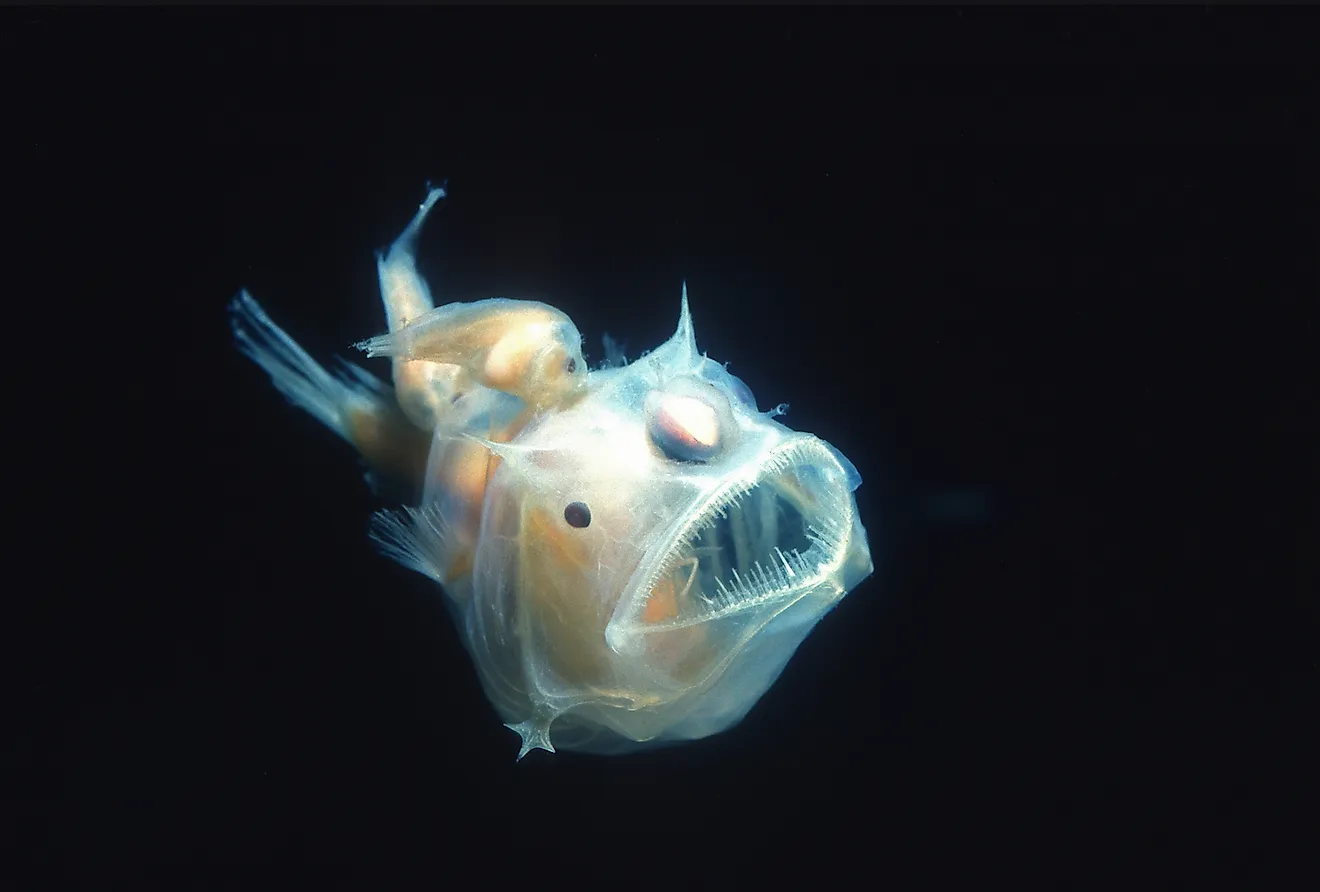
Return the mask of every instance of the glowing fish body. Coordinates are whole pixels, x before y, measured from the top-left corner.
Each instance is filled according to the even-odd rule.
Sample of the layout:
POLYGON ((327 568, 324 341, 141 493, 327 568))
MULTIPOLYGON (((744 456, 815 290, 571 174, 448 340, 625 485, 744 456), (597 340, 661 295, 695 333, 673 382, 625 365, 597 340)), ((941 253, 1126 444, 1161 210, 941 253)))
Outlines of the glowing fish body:
POLYGON ((421 490, 420 506, 378 513, 371 533, 385 554, 440 583, 492 704, 522 739, 520 758, 533 748, 614 753, 709 736, 737 724, 770 686, 814 624, 873 569, 853 493, 861 477, 836 449, 757 410, 747 386, 697 350, 685 289, 678 329, 664 345, 629 365, 613 354, 601 369, 587 371, 573 322, 545 304, 501 299, 435 307, 413 261, 417 230, 442 191, 434 189, 411 224, 378 264, 389 333, 358 344, 369 354, 392 357, 395 388, 346 363, 333 375, 310 358, 243 291, 230 306, 237 345, 269 374, 277 388, 356 447, 376 475, 397 477, 421 490))

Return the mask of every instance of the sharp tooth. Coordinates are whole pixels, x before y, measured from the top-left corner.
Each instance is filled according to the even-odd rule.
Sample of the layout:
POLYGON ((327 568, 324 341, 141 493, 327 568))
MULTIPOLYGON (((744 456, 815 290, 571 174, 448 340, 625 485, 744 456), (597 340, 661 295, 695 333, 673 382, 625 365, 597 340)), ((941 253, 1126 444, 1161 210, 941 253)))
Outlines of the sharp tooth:
POLYGON ((792 579, 795 575, 795 571, 780 548, 776 546, 774 550, 782 563, 783 568, 787 575, 787 578, 792 579))
POLYGON ((721 580, 717 577, 716 583, 720 590, 722 601, 726 605, 732 602, 732 595, 721 580))

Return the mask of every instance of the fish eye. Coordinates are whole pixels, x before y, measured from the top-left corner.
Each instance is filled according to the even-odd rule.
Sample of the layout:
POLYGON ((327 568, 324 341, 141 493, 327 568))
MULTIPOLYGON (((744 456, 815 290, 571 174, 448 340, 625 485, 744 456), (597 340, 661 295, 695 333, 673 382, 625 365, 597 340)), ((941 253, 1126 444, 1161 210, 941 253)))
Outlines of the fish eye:
MULTIPOLYGON (((566 373, 572 374, 576 371, 577 363, 575 357, 569 357, 565 362, 564 366, 566 373)), ((579 502, 574 504, 580 504, 579 502)))
POLYGON ((667 459, 678 462, 708 462, 736 446, 739 430, 728 398, 720 388, 709 382, 698 379, 679 377, 666 383, 663 389, 653 389, 646 396, 643 408, 648 440, 667 459))
POLYGON ((578 501, 567 504, 564 510, 564 517, 566 522, 571 526, 575 528, 584 528, 590 525, 591 519, 591 513, 589 508, 585 503, 578 501))

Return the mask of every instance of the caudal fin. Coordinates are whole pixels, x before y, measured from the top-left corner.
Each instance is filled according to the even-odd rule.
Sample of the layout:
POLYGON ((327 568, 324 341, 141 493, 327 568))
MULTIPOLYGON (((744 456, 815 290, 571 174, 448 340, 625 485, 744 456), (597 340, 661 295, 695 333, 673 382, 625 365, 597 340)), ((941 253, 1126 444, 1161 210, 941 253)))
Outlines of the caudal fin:
POLYGON ((361 368, 340 361, 334 373, 323 367, 272 321, 245 289, 239 293, 229 305, 231 325, 238 348, 269 375, 274 385, 290 402, 306 411, 355 447, 359 446, 352 435, 356 419, 364 415, 375 415, 393 408, 392 388, 361 368))

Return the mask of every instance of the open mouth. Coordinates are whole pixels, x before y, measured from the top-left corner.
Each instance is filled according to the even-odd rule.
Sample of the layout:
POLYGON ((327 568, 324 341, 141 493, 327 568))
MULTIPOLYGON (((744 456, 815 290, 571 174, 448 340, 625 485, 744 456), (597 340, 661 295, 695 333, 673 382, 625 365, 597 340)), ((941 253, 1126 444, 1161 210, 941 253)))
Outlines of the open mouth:
POLYGON ((658 630, 688 626, 800 596, 835 575, 845 557, 852 510, 846 487, 840 484, 844 474, 831 453, 812 439, 790 441, 769 455, 753 483, 734 481, 717 489, 680 529, 672 546, 647 578, 648 599, 641 616, 648 628, 658 630))

